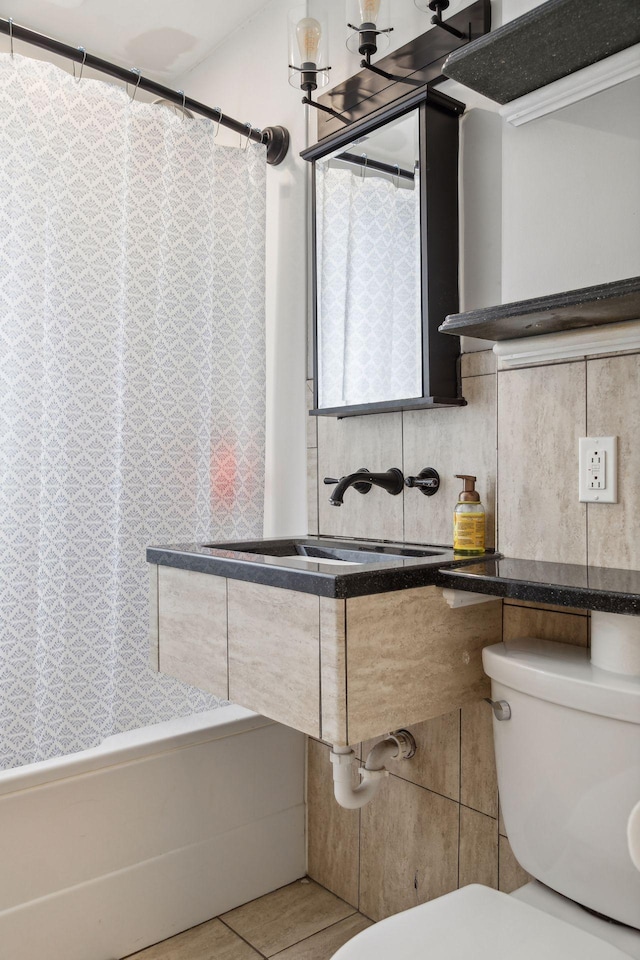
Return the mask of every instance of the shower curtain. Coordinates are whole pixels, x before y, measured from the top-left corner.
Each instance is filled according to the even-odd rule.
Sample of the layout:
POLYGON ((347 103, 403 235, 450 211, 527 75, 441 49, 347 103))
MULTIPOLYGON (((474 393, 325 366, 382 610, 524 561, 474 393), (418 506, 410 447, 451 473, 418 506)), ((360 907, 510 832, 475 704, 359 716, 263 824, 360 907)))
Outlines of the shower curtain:
POLYGON ((133 102, 118 86, 85 79, 78 82, 55 66, 28 58, 0 56, 0 766, 9 767, 87 748, 113 733, 215 706, 216 699, 153 672, 148 664, 148 582, 146 545, 260 535, 262 531, 264 442, 264 320, 265 148, 252 144, 245 150, 214 145, 214 123, 179 118, 161 106, 133 102))

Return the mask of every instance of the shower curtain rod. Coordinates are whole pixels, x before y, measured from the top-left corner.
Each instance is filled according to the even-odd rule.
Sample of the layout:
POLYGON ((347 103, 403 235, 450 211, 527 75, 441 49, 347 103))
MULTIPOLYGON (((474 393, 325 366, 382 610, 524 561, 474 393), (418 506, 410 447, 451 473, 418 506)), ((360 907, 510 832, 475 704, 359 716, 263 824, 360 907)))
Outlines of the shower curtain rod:
POLYGON ((277 165, 285 158, 289 145, 289 133, 283 126, 272 126, 261 130, 227 116, 218 108, 211 108, 184 95, 181 91, 176 91, 142 76, 138 70, 124 68, 88 53, 82 48, 73 47, 62 42, 30 30, 13 22, 11 18, 0 18, 0 33, 6 34, 13 40, 19 40, 62 56, 75 62, 128 83, 133 83, 137 89, 142 89, 172 103, 216 122, 255 142, 265 144, 267 149, 267 162, 272 165, 277 165))

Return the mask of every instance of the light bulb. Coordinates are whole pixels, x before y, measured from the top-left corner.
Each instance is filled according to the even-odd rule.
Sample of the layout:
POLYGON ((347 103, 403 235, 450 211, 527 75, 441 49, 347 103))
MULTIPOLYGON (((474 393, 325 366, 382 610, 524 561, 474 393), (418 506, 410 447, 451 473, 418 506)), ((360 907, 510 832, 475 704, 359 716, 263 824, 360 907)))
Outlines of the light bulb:
POLYGON ((297 23, 296 30, 296 35, 301 57, 303 62, 311 62, 316 63, 318 59, 318 53, 322 32, 320 22, 313 18, 304 18, 297 23))
POLYGON ((380 0, 359 0, 360 13, 361 17, 361 23, 376 23, 380 9, 380 0))

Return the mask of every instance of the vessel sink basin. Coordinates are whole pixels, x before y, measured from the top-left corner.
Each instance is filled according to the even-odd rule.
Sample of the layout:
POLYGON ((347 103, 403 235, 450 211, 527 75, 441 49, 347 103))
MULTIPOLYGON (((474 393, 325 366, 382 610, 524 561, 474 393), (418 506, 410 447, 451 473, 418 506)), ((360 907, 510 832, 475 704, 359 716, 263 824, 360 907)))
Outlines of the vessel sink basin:
POLYGON ((267 541, 253 545, 237 543, 215 544, 217 548, 236 549, 244 553, 291 560, 308 560, 316 564, 340 564, 351 565, 388 563, 397 564, 399 560, 442 556, 446 553, 444 549, 371 544, 319 545, 301 539, 277 543, 267 541))

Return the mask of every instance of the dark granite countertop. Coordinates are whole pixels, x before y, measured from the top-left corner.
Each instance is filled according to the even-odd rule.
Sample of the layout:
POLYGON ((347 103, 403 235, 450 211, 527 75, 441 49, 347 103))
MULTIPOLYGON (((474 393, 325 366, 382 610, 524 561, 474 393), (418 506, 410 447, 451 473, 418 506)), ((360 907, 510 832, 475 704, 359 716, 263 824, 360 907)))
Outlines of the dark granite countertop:
POLYGON ((380 542, 321 536, 301 537, 205 545, 191 544, 148 547, 147 562, 278 587, 320 596, 342 599, 435 584, 441 565, 477 562, 477 558, 456 558, 450 546, 380 542), (380 562, 367 562, 348 565, 333 564, 329 558, 317 563, 313 557, 287 555, 296 552, 295 544, 320 549, 338 549, 343 552, 362 550, 380 554, 380 562), (272 555, 251 552, 257 549, 268 549, 272 555))
POLYGON ((147 548, 147 562, 268 585, 331 598, 342 599, 431 585, 513 599, 626 614, 640 615, 640 571, 586 566, 508 558, 489 552, 482 558, 459 558, 449 546, 366 541, 335 537, 308 536, 228 543, 155 546, 147 548), (338 550, 352 561, 347 565, 335 564, 330 557, 295 556, 296 546, 316 551, 338 550), (369 556, 367 562, 354 562, 359 550, 369 556))
POLYGON ((499 557, 471 564, 459 569, 439 569, 436 582, 439 586, 521 600, 624 614, 640 614, 640 571, 504 558, 499 557))

